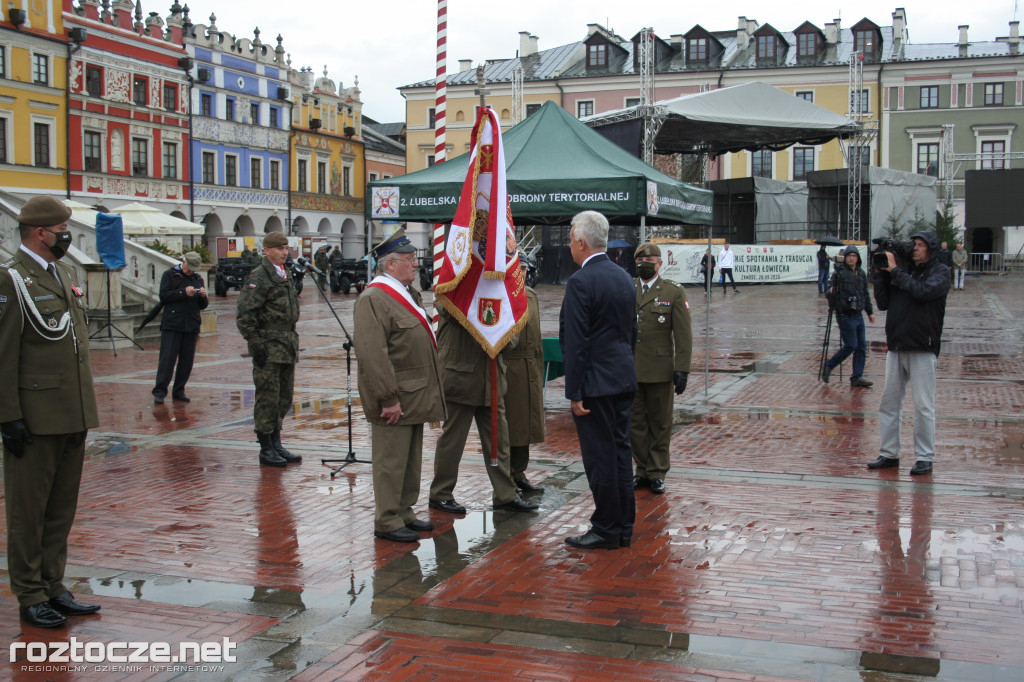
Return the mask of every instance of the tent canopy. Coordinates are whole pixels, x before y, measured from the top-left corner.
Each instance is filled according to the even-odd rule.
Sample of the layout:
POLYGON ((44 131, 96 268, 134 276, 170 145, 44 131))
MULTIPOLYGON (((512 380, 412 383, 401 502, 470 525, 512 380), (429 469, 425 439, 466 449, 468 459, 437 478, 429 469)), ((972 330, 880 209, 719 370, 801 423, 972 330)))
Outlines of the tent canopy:
MULTIPOLYGON (((678 181, 654 169, 578 121, 555 103, 548 101, 535 113, 503 134, 507 184, 513 218, 516 224, 566 224, 577 212, 596 209, 617 224, 639 224, 641 216, 650 224, 711 224, 711 192, 678 181)), ((367 202, 367 214, 370 219, 427 222, 450 222, 454 215, 469 164, 468 153, 441 164, 406 175, 368 183, 372 201, 367 202)))
POLYGON ((139 203, 129 203, 113 209, 109 213, 121 215, 123 222, 123 230, 126 235, 200 235, 205 234, 205 226, 166 214, 153 207, 139 203))
MULTIPOLYGON (((764 83, 752 82, 746 84, 679 97, 658 102, 654 108, 657 115, 664 117, 664 122, 655 139, 655 151, 659 153, 720 153, 762 149, 780 150, 798 143, 816 145, 837 138, 849 137, 857 129, 847 118, 764 83)), ((585 123, 629 150, 640 150, 644 108, 638 106, 587 118, 585 123)))

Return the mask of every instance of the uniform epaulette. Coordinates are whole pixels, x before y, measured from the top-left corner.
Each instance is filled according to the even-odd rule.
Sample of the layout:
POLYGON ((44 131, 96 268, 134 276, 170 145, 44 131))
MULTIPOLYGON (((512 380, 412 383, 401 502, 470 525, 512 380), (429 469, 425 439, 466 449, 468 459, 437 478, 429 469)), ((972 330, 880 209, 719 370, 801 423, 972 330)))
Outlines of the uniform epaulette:
POLYGON ((5 269, 9 268, 17 262, 17 258, 13 258, 8 261, 2 264, 0 264, 0 268, 4 268, 5 269))

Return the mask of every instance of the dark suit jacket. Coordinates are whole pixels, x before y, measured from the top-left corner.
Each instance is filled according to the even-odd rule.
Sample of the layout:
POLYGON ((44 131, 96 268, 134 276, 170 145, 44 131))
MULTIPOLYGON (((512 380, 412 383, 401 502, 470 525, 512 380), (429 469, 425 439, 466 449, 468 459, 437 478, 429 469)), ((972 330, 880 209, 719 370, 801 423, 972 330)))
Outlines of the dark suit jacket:
POLYGON ((637 384, 633 355, 637 337, 635 304, 636 296, 633 279, 604 254, 598 254, 569 278, 560 314, 559 335, 565 370, 565 396, 571 400, 581 400, 585 397, 611 396, 636 391, 637 384))

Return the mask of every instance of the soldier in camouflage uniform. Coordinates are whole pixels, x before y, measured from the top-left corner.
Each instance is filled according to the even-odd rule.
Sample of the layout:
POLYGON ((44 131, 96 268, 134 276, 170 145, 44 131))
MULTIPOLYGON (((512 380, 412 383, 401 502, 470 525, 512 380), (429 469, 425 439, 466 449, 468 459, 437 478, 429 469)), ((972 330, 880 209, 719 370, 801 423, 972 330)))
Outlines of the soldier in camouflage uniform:
POLYGON ((260 446, 259 460, 262 465, 282 467, 291 462, 300 462, 302 457, 289 452, 281 444, 282 421, 292 404, 295 364, 298 360, 298 337, 296 326, 299 316, 298 302, 291 275, 283 266, 289 255, 286 236, 279 232, 270 232, 263 239, 264 258, 251 271, 243 285, 238 299, 236 325, 247 344, 253 363, 253 377, 255 388, 254 427, 260 446))

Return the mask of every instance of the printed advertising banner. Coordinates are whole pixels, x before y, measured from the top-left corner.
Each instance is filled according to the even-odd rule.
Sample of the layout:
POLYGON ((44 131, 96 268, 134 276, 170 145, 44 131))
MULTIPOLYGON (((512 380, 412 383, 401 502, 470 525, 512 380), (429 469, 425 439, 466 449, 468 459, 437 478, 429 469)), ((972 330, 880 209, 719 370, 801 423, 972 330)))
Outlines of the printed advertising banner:
MULTIPOLYGON (((738 283, 816 282, 818 271, 816 253, 820 247, 816 245, 748 245, 731 244, 730 248, 735 258, 733 278, 738 283)), ((687 285, 695 284, 703 287, 703 274, 700 268, 700 262, 707 248, 706 244, 658 242, 662 254, 663 264, 660 274, 670 280, 687 285)), ((715 258, 716 265, 713 282, 718 284, 720 275, 718 263, 722 245, 712 245, 711 253, 715 258)), ((830 258, 836 256, 842 247, 828 245, 827 250, 830 258)), ((866 260, 865 246, 858 246, 862 259, 866 260)))

